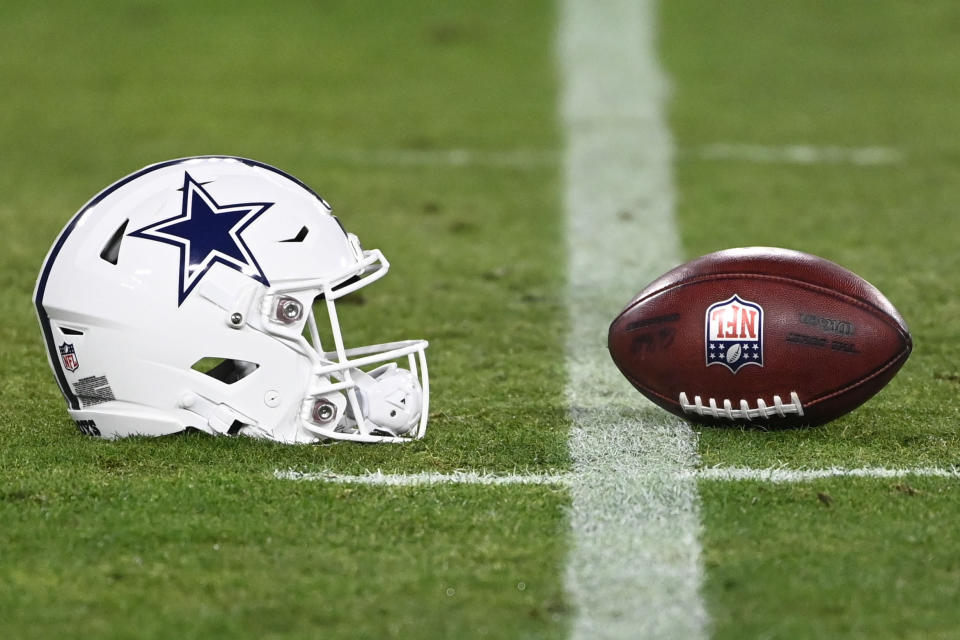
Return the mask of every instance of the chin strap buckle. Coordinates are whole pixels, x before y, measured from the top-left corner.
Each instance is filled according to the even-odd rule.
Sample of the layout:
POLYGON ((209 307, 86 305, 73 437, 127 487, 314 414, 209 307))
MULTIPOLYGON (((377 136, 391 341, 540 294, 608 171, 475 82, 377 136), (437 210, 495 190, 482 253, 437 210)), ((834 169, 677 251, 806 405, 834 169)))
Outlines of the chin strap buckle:
POLYGON ((237 435, 243 427, 256 424, 255 421, 224 404, 218 404, 198 394, 191 392, 186 392, 181 398, 179 403, 180 407, 198 415, 205 419, 208 428, 203 430, 221 435, 237 435))

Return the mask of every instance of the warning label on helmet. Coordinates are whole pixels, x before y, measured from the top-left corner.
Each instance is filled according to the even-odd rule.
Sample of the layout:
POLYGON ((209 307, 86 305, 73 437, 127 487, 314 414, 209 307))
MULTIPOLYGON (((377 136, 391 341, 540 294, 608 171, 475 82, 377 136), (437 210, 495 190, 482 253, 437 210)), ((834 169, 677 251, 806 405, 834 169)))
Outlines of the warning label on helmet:
POLYGON ((75 394, 77 395, 83 407, 87 407, 103 403, 109 401, 115 400, 115 397, 105 376, 90 376, 79 379, 73 386, 75 394))

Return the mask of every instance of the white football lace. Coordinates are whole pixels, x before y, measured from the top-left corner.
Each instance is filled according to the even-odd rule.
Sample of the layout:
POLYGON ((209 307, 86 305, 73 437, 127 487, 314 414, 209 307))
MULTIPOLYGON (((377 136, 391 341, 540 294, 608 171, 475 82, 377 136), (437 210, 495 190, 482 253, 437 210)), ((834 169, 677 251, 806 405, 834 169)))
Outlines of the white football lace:
POLYGON ((749 421, 755 418, 768 419, 775 416, 784 417, 791 415, 804 416, 803 407, 796 392, 790 392, 790 403, 784 404, 779 395, 773 395, 773 405, 769 407, 762 398, 757 398, 757 408, 751 408, 747 400, 740 398, 738 410, 734 408, 731 399, 722 399, 722 406, 718 406, 716 399, 708 398, 708 404, 704 404, 700 396, 695 396, 691 405, 685 392, 680 392, 679 397, 679 402, 684 412, 694 414, 716 418, 726 418, 730 420, 738 420, 745 419, 749 421))

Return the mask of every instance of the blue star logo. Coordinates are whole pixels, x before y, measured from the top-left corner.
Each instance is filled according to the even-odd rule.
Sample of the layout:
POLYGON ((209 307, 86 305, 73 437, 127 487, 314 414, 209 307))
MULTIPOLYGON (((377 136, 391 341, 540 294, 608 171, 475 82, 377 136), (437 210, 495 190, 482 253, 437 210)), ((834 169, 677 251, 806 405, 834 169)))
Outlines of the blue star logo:
POLYGON ((238 271, 267 286, 269 282, 241 235, 243 231, 275 203, 246 203, 223 205, 218 204, 202 185, 185 172, 184 177, 181 213, 176 216, 151 224, 130 233, 130 236, 162 242, 177 247, 180 254, 179 291, 178 306, 183 302, 193 289, 214 264, 221 264, 238 271))

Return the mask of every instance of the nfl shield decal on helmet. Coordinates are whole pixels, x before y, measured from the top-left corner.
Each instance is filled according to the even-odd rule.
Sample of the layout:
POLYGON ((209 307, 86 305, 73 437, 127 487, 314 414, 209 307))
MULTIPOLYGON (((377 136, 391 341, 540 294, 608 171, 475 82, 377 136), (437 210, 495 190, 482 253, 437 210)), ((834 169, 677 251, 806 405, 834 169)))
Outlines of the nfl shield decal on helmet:
POLYGON ((73 344, 63 343, 59 348, 61 358, 64 368, 72 372, 76 370, 79 366, 77 355, 73 344))
POLYGON ((705 315, 705 357, 707 366, 717 364, 725 366, 735 374, 740 368, 750 364, 763 366, 763 309, 759 304, 742 299, 736 294, 728 299, 709 306, 705 315))

